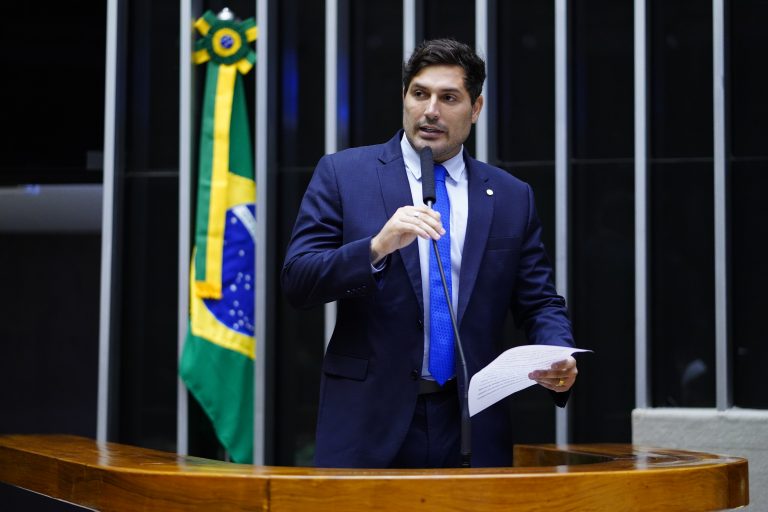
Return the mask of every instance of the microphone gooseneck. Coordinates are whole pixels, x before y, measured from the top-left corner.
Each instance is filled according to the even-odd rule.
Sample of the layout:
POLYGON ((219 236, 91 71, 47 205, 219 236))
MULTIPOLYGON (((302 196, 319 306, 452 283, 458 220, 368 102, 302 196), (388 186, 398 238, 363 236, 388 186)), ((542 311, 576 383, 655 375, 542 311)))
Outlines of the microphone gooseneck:
MULTIPOLYGON (((461 451, 461 467, 471 467, 471 423, 468 406, 468 391, 469 383, 466 360, 459 334, 455 312, 453 308, 451 295, 447 283, 444 270, 438 249, 437 241, 433 239, 432 244, 451 320, 455 343, 455 349, 460 365, 463 381, 462 391, 460 396, 461 402, 461 437, 460 441, 461 451)), ((423 201, 430 209, 436 200, 433 153, 429 146, 425 146, 420 152, 420 160, 421 168, 423 201)))

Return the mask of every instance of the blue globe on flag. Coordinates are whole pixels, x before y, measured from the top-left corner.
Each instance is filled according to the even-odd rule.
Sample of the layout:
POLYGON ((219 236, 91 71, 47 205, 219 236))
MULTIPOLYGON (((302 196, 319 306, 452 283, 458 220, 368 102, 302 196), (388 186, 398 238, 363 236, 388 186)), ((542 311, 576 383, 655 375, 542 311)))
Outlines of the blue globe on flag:
POLYGON ((254 336, 255 329, 254 324, 255 301, 254 296, 255 277, 254 273, 255 243, 255 204, 234 206, 227 211, 223 250, 222 273, 222 299, 204 299, 205 306, 221 324, 237 332, 247 336, 254 336))

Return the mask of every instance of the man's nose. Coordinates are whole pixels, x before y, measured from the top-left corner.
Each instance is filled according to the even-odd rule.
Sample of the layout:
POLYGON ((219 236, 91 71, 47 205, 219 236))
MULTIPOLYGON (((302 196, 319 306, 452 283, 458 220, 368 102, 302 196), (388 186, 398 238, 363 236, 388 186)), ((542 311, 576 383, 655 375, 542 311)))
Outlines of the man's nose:
POLYGON ((425 112, 425 116, 431 119, 435 119, 439 117, 440 114, 438 104, 438 100, 437 96, 432 96, 429 100, 426 107, 425 112))

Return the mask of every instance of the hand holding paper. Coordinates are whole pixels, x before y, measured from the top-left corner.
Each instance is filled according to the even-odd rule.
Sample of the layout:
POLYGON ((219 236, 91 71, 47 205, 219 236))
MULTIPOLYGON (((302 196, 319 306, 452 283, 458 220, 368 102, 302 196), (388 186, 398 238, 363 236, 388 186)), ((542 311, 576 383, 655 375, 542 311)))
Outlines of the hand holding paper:
POLYGON ((536 384, 528 375, 532 371, 548 368, 554 363, 560 361, 577 352, 589 352, 589 350, 576 348, 550 345, 525 345, 512 348, 503 353, 487 366, 475 374, 470 380, 468 393, 469 397, 469 412, 472 416, 511 394, 536 384))

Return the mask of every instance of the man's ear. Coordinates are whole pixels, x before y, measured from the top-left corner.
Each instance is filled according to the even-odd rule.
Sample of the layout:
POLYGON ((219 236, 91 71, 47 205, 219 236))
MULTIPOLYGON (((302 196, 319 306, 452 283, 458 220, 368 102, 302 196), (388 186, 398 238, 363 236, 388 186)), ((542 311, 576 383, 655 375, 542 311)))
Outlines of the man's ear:
POLYGON ((472 122, 473 124, 477 122, 478 118, 483 106, 484 102, 484 98, 481 94, 476 100, 472 106, 472 122))

